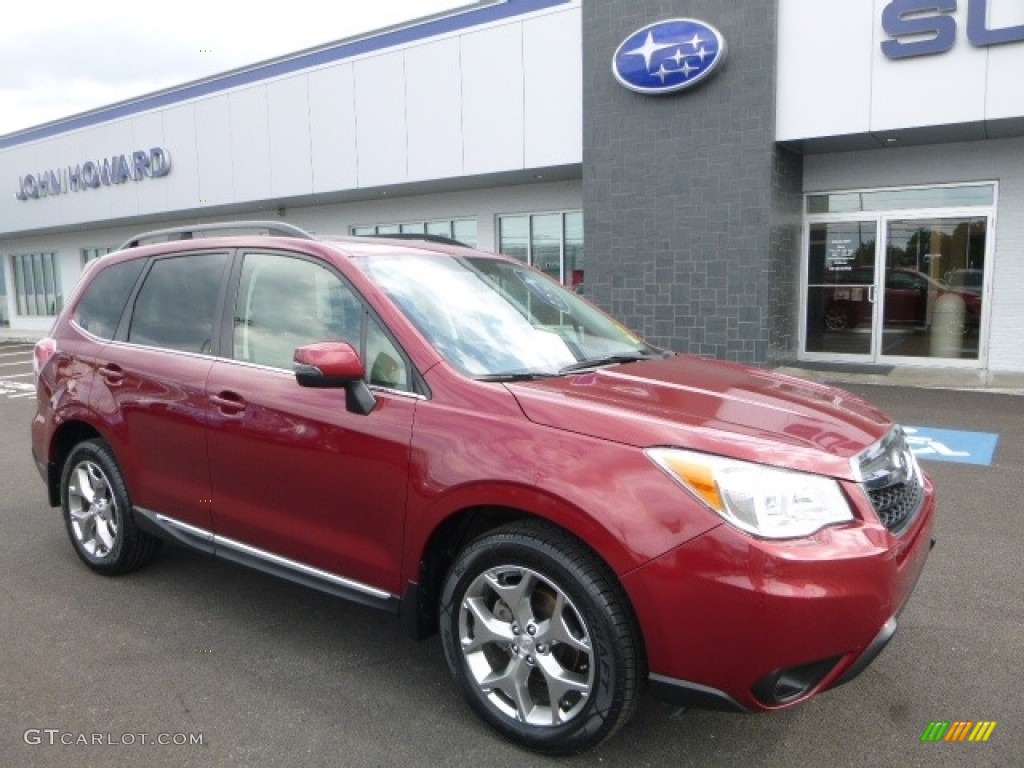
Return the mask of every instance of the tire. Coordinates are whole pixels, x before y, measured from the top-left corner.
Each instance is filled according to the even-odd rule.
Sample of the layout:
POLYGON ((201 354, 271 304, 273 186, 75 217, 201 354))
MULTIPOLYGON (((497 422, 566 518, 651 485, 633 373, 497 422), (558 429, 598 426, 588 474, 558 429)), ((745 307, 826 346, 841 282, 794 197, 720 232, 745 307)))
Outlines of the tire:
POLYGON ((104 575, 118 575, 138 569, 149 563, 156 554, 161 543, 159 539, 138 529, 134 521, 130 499, 120 470, 110 448, 104 441, 98 439, 81 442, 73 448, 64 465, 61 481, 61 499, 65 522, 70 540, 80 559, 93 570, 104 575))
POLYGON ((443 585, 440 609, 440 633, 446 661, 462 696, 477 715, 508 739, 534 751, 552 755, 574 754, 592 748, 613 734, 634 713, 646 675, 646 664, 633 612, 615 577, 592 551, 560 529, 547 524, 530 522, 502 527, 469 544, 457 557, 443 585))

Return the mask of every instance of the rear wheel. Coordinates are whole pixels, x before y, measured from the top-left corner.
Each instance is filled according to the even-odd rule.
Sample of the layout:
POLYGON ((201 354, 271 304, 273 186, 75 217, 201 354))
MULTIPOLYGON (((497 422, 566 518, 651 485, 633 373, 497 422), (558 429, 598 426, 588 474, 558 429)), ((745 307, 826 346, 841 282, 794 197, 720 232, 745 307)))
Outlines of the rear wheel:
POLYGON ((462 695, 479 716, 506 737, 530 749, 549 754, 572 754, 591 748, 615 732, 633 713, 645 675, 642 651, 634 618, 620 587, 605 565, 583 544, 553 526, 530 523, 501 528, 470 544, 457 558, 444 584, 441 607, 441 636, 447 662, 462 695))
POLYGON ((160 540, 138 529, 131 514, 131 505, 121 472, 108 445, 99 439, 81 442, 71 452, 64 466, 61 484, 61 499, 68 534, 78 556, 93 570, 106 575, 115 575, 140 568, 152 560, 160 545, 160 540))

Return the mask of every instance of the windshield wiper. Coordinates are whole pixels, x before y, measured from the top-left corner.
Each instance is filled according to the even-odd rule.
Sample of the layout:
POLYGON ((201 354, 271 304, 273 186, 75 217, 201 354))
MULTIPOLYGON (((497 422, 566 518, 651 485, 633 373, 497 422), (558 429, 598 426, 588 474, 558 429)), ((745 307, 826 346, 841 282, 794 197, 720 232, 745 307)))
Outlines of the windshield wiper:
POLYGON ((515 382, 530 381, 543 378, 550 378, 559 375, 554 373, 546 372, 513 372, 486 374, 471 377, 476 381, 487 382, 515 382))
POLYGON ((621 353, 582 360, 559 369, 559 374, 565 374, 614 364, 634 362, 642 360, 663 359, 666 355, 662 353, 650 353, 635 352, 631 353, 621 353))

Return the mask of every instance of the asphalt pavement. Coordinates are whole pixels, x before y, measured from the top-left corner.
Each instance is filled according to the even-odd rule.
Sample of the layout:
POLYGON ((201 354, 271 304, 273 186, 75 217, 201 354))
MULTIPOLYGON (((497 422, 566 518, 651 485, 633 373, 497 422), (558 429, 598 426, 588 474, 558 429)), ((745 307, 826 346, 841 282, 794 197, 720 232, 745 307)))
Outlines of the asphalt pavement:
POLYGON ((455 694, 436 637, 417 644, 405 638, 393 617, 169 545, 149 568, 114 580, 88 572, 70 548, 58 510, 50 509, 30 456, 28 426, 34 409, 28 345, 0 347, 0 766, 387 766, 743 766, 806 768, 825 766, 1018 766, 1024 753, 1024 698, 1019 673, 1024 654, 1024 604, 1021 497, 1024 493, 1024 396, 844 384, 906 424, 998 436, 990 464, 960 464, 956 450, 920 456, 938 489, 937 543, 892 643, 859 678, 792 710, 756 716, 681 710, 646 697, 635 719, 604 747, 578 758, 549 760, 513 747, 481 725, 455 694), (922 735, 934 721, 996 722, 987 742, 922 742, 922 735))

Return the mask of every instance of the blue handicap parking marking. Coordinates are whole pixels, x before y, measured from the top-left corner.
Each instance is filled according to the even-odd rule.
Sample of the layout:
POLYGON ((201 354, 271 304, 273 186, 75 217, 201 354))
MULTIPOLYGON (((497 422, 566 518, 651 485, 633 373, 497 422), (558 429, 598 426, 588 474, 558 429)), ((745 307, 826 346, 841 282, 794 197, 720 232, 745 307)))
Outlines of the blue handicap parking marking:
POLYGON ((907 442, 915 456, 920 459, 991 466, 999 436, 995 433, 991 433, 908 426, 904 425, 903 428, 907 436, 907 442))

